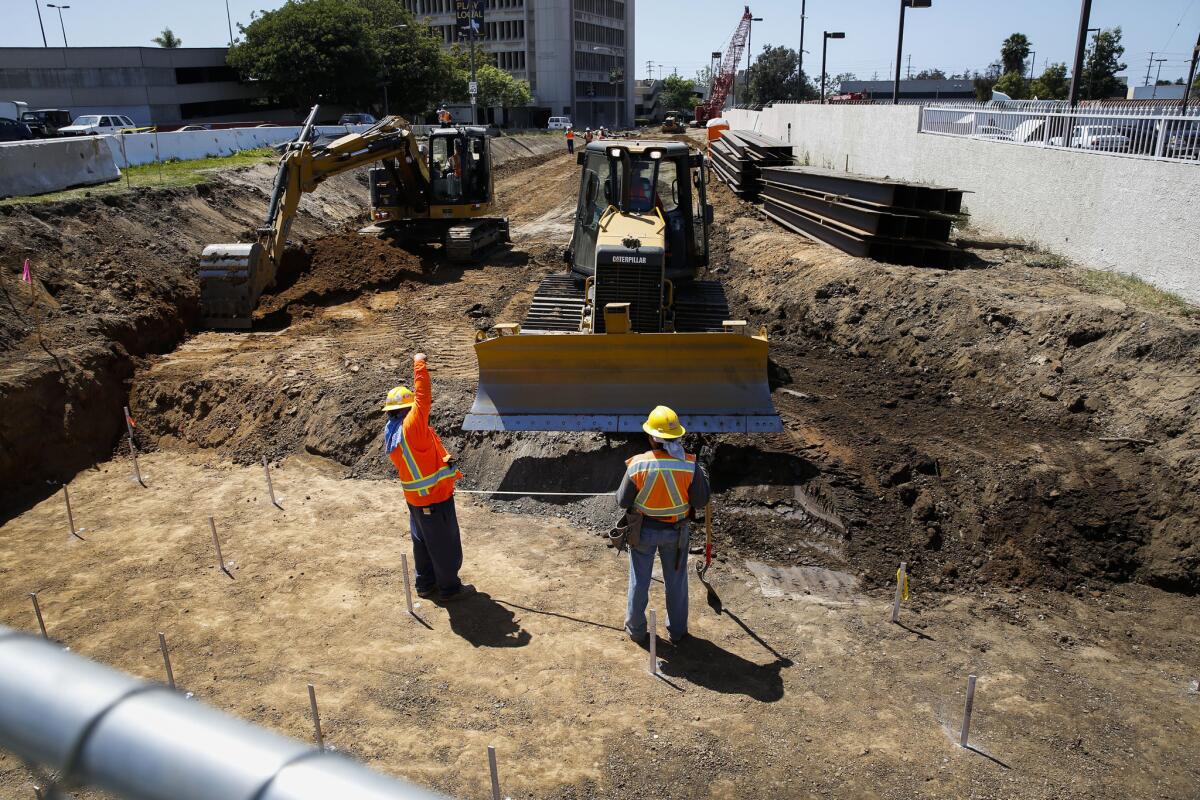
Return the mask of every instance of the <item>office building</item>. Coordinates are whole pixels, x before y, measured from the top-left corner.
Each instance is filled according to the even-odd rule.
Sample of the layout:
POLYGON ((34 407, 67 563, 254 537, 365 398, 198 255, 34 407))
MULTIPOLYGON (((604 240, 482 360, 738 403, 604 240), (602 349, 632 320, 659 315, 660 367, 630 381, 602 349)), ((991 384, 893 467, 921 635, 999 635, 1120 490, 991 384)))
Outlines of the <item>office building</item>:
MULTIPOLYGON (((550 116, 569 115, 577 127, 605 125, 632 125, 635 102, 633 66, 636 62, 634 50, 634 0, 484 0, 484 25, 475 47, 495 57, 496 65, 516 77, 529 82, 533 98, 528 123, 537 126, 550 116)), ((455 24, 454 0, 404 0, 409 10, 426 22, 448 49, 459 39, 455 24)), ((487 116, 492 121, 500 121, 494 109, 487 116)))

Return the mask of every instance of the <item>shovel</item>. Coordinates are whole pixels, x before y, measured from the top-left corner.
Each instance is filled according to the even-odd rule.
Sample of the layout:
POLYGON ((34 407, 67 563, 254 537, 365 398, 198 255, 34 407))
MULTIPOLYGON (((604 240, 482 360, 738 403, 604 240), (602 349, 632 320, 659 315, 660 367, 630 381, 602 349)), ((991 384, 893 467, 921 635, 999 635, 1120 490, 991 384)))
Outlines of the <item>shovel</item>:
POLYGON ((698 560, 696 564, 698 577, 703 581, 712 562, 712 556, 713 544, 711 518, 712 514, 711 499, 706 505, 705 514, 705 528, 706 532, 705 559, 702 566, 698 560))

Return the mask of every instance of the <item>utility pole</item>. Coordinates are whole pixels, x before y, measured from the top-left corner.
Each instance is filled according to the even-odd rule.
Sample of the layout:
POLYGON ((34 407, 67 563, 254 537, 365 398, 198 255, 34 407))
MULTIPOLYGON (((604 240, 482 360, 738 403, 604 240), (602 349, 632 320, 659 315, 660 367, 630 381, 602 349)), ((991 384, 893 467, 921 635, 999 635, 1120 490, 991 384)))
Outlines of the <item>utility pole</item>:
POLYGON ((1200 35, 1198 35, 1196 44, 1193 51, 1183 97, 1181 104, 1181 113, 1186 114, 1188 104, 1189 96, 1192 90, 1192 85, 1195 79, 1197 68, 1197 63, 1200 58, 1200 35))
POLYGON ((227 15, 227 21, 229 36, 229 42, 231 48, 234 42, 231 17, 228 0, 225 0, 226 11, 227 15))
POLYGON ((1150 74, 1153 67, 1155 51, 1151 51, 1148 62, 1147 71, 1144 81, 1144 85, 1146 86, 1150 85, 1150 74))
POLYGON ((1157 94, 1158 82, 1161 78, 1162 63, 1168 60, 1164 58, 1154 59, 1158 64, 1157 72, 1154 86, 1152 92, 1152 99, 1155 99, 1157 94))
POLYGON ((1069 96, 1069 104, 1072 108, 1077 105, 1082 82, 1082 74, 1087 35, 1089 27, 1092 0, 1081 0, 1081 9, 1069 96))
POLYGON ((477 102, 476 53, 477 16, 476 11, 482 11, 482 0, 473 0, 471 8, 471 16, 469 26, 470 34, 470 67, 471 73, 469 87, 472 120, 471 125, 478 123, 477 102))
POLYGON ((647 73, 651 81, 655 80, 654 79, 654 69, 655 63, 651 60, 647 60, 647 73))
POLYGON ((1036 51, 1031 51, 1031 60, 1029 74, 1029 80, 1033 80, 1035 71, 1034 69, 1036 62, 1036 51))
POLYGON ((800 34, 800 47, 798 53, 797 88, 797 101, 803 100, 804 81, 803 64, 806 10, 806 0, 802 0, 800 34))
POLYGON ((38 18, 43 41, 43 46, 48 48, 48 43, 46 38, 42 16, 40 12, 40 5, 39 0, 34 0, 38 18))

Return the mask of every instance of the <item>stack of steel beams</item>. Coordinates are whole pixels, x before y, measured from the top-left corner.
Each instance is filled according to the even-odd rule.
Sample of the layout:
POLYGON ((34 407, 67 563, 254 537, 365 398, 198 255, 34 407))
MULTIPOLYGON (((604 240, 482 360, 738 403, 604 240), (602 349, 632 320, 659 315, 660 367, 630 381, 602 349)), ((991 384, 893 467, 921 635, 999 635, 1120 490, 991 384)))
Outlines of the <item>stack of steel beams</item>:
POLYGON ((947 267, 954 263, 960 251, 948 244, 952 223, 962 215, 962 190, 852 174, 811 167, 777 167, 763 170, 764 213, 782 225, 817 241, 828 243, 854 255, 894 263, 918 266, 947 267))
POLYGON ((762 189, 761 174, 765 168, 794 164, 791 146, 784 142, 752 131, 729 130, 710 144, 711 164, 716 174, 738 194, 750 198, 757 196, 762 189))

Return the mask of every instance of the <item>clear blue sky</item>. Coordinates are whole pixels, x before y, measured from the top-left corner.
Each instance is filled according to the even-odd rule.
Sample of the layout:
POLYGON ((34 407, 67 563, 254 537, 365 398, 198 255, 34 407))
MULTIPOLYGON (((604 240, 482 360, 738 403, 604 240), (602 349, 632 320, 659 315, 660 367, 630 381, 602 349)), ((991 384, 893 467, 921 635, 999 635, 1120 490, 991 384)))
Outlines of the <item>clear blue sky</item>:
MULTIPOLYGON (((1048 61, 1071 62, 1079 4, 1078 0, 935 0, 932 9, 909 10, 906 28, 905 57, 911 54, 914 71, 933 66, 951 72, 983 68, 998 57, 1000 42, 1017 30, 1030 37, 1039 67, 1048 61)), ((228 41, 224 0, 65 0, 72 7, 64 13, 68 39, 72 46, 146 45, 165 26, 170 26, 187 46, 218 46, 228 41)), ((637 0, 637 75, 645 78, 648 60, 688 77, 707 64, 708 53, 725 47, 745 5, 737 0, 637 0)), ((806 72, 819 73, 822 30, 843 30, 848 38, 830 42, 829 73, 852 72, 861 78, 886 77, 894 59, 898 0, 808 0, 806 35, 806 72)), ((1151 51, 1164 51, 1163 78, 1185 76, 1188 58, 1200 27, 1200 0, 1093 0, 1092 26, 1122 26, 1131 83, 1141 84, 1151 51)), ((755 52, 764 44, 798 46, 800 0, 755 0, 750 9, 765 21, 755 25, 752 42, 755 52)), ((40 46, 35 0, 0 0, 5 11, 0 46, 40 46)), ((229 0, 233 21, 249 22, 251 10, 279 7, 283 0, 229 0)), ((62 43, 57 12, 41 3, 47 38, 53 47, 62 43)))

